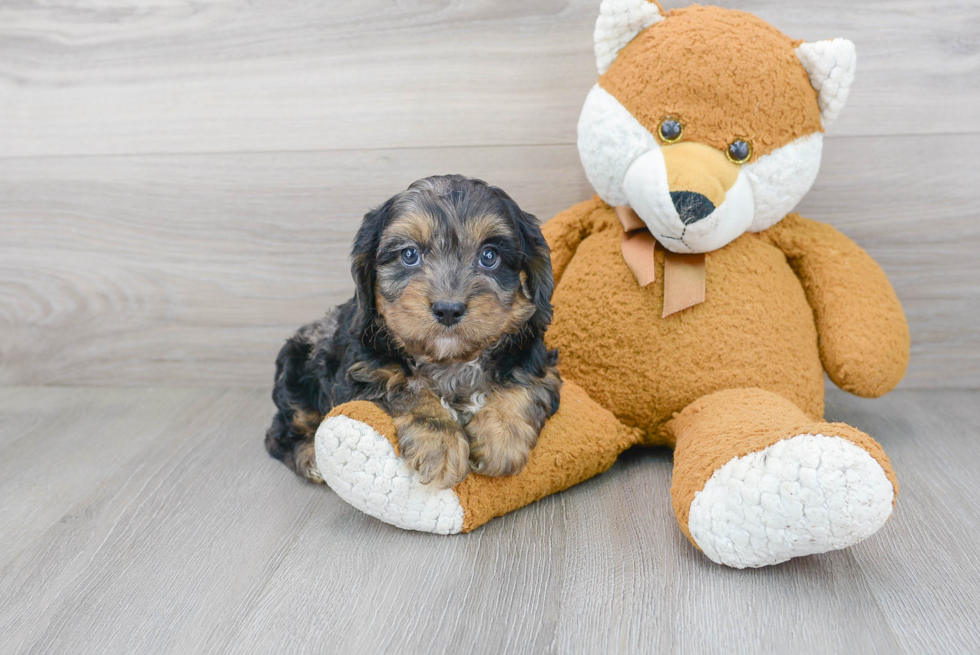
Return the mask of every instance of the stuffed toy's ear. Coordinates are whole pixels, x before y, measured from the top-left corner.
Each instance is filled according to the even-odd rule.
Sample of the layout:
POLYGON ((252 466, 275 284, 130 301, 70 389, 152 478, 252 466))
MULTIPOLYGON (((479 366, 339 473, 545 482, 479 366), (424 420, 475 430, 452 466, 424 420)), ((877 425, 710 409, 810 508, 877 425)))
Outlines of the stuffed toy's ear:
POLYGON ((825 128, 836 119, 846 102, 851 85, 854 81, 856 65, 856 50, 854 44, 848 40, 839 38, 837 39, 801 44, 796 50, 797 55, 809 75, 812 85, 817 91, 819 95, 818 101, 821 112, 821 123, 825 128))
POLYGON ((595 53, 599 75, 604 74, 616 58, 620 50, 624 47, 644 29, 664 19, 663 11, 655 0, 602 0, 599 16, 596 23, 594 34, 595 53))

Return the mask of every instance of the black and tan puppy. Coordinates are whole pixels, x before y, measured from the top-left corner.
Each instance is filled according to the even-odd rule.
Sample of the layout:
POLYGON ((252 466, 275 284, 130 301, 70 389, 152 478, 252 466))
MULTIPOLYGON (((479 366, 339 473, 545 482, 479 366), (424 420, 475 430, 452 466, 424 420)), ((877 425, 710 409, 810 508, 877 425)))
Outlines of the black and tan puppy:
POLYGON ((558 409, 561 381, 556 368, 557 352, 546 349, 542 337, 552 318, 551 298, 553 282, 549 250, 535 217, 522 211, 506 193, 481 181, 453 175, 421 179, 366 216, 353 245, 352 268, 356 291, 353 299, 329 311, 325 317, 300 329, 284 346, 277 359, 273 398, 279 410, 266 436, 267 451, 300 475, 321 482, 315 463, 313 440, 318 425, 333 406, 352 400, 372 400, 394 417, 402 456, 418 471, 423 482, 451 488, 472 470, 490 476, 507 476, 521 471, 544 423, 558 409))

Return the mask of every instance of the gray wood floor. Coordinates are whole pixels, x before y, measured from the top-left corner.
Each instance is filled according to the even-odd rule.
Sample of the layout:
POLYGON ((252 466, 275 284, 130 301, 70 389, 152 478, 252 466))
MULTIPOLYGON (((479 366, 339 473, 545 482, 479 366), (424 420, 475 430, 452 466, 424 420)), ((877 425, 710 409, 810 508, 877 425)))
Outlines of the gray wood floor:
POLYGON ((812 652, 964 653, 980 651, 980 562, 975 541, 980 527, 980 391, 899 391, 879 401, 863 401, 838 392, 829 395, 828 416, 860 426, 881 439, 900 474, 901 492, 895 516, 878 534, 854 548, 762 570, 735 571, 712 564, 687 545, 669 512, 670 455, 664 450, 632 450, 607 474, 462 536, 443 537, 403 532, 356 512, 324 487, 305 484, 266 456, 259 441, 272 409, 264 391, 178 388, 113 389, 7 388, 0 394, 0 653, 378 652, 573 653, 663 652, 706 653, 812 652))

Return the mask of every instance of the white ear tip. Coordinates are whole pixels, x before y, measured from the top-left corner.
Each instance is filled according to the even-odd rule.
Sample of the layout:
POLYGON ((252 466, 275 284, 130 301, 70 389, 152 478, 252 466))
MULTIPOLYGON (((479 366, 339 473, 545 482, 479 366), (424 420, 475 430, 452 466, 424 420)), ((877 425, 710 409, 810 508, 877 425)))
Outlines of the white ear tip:
POLYGON ((600 14, 597 20, 594 33, 595 52, 598 71, 600 75, 606 72, 616 58, 620 50, 624 47, 643 30, 664 18, 657 4, 648 0, 603 0, 600 9, 600 14))
POLYGON ((846 39, 835 39, 802 44, 796 49, 797 55, 807 71, 813 86, 817 91, 822 123, 825 127, 837 118, 846 103, 856 70, 856 49, 854 44, 846 39))

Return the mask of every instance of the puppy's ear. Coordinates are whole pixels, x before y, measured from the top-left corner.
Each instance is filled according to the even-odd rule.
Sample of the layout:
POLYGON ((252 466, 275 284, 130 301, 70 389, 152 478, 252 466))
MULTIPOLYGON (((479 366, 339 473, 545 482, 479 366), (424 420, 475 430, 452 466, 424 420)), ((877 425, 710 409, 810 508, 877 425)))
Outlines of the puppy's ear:
POLYGON ((526 276, 526 280, 523 291, 535 306, 536 310, 529 322, 543 333, 551 323, 553 311, 551 301, 554 285, 550 253, 550 249, 541 231, 538 218, 520 209, 516 202, 501 190, 494 188, 498 194, 516 226, 523 260, 522 269, 526 276))
POLYGON ((390 199, 382 206, 366 214, 354 240, 352 251, 351 273, 355 283, 355 302, 356 308, 352 328, 359 334, 363 334, 377 316, 375 293, 376 273, 376 258, 382 234, 388 222, 388 218, 394 199, 390 199))

